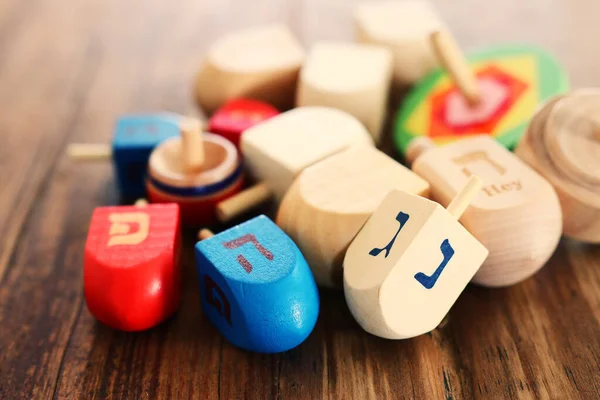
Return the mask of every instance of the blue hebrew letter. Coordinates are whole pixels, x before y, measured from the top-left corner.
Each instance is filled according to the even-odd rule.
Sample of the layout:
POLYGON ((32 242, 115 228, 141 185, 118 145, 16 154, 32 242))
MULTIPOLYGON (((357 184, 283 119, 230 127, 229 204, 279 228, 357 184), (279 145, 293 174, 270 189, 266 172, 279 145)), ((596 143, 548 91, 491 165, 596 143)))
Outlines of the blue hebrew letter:
POLYGON ((427 289, 433 288, 437 281, 443 270, 455 253, 447 238, 441 243, 440 249, 443 255, 443 259, 437 268, 431 276, 429 276, 421 272, 414 275, 415 279, 420 283, 427 289))
POLYGON ((385 254, 384 258, 387 258, 396 239, 398 235, 402 229, 409 218, 409 215, 402 212, 399 212, 396 217, 396 219, 400 225, 397 231, 393 237, 387 245, 383 248, 373 248, 369 253, 370 255, 375 257, 379 255, 383 251, 385 250, 385 254))
POLYGON ((219 286, 206 274, 204 277, 206 299, 207 303, 215 308, 220 316, 225 318, 229 325, 232 326, 231 315, 231 309, 230 304, 225 295, 219 286))

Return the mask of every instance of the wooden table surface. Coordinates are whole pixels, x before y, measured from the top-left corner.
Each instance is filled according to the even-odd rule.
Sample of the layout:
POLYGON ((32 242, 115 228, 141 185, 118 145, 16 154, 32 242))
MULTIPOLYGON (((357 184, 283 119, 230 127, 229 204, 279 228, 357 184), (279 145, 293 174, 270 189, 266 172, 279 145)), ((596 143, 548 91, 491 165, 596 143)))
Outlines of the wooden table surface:
MULTIPOLYGON (((277 355, 251 354, 228 345, 202 314, 191 248, 193 239, 189 234, 184 260, 183 302, 180 312, 161 326, 142 333, 118 333, 96 322, 87 310, 82 293, 83 249, 90 215, 96 206, 119 203, 110 165, 74 165, 63 155, 68 142, 109 142, 117 115, 158 109, 192 114, 191 80, 209 43, 231 29, 275 21, 286 21, 307 46, 318 39, 351 39, 353 32, 351 11, 354 0, 44 0, 0 0, 0 349, 0 399, 91 398, 165 399, 248 398, 316 399, 417 398, 518 398, 591 399, 600 397, 600 247, 564 240, 547 266, 533 278, 507 289, 486 289, 470 285, 455 304, 445 325, 432 333, 404 341, 383 340, 363 332, 349 314, 341 292, 321 291, 321 314, 315 330, 305 343, 290 352, 277 355)), ((600 81, 600 55, 598 49, 600 2, 596 0, 439 0, 436 6, 466 48, 493 43, 522 41, 542 45, 558 57, 571 74, 573 87, 593 86, 600 81)))

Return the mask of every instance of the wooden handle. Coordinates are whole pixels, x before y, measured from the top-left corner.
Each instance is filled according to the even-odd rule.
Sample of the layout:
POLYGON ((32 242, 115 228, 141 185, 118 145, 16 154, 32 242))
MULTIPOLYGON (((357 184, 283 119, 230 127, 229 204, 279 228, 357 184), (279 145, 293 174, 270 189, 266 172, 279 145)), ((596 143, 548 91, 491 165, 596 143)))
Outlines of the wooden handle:
POLYGON ((110 160, 112 156, 112 150, 110 146, 105 144, 70 144, 67 148, 67 153, 68 157, 74 160, 81 161, 101 161, 110 160))
POLYGON ((448 206, 446 210, 458 220, 464 212, 468 207, 474 198, 482 188, 482 181, 477 175, 472 175, 469 180, 461 190, 454 198, 448 206))
POLYGON ((200 121, 190 118, 180 123, 180 130, 182 138, 182 153, 181 155, 184 168, 187 172, 193 172, 197 171, 202 167, 204 160, 204 150, 202 134, 202 125, 200 121))
POLYGON ((218 219, 222 222, 227 222, 246 211, 261 204, 271 197, 272 193, 267 184, 261 182, 217 204, 216 211, 218 219))
POLYGON ((198 240, 202 241, 203 240, 208 239, 214 236, 214 234, 211 230, 204 228, 206 229, 201 229, 198 233, 198 240))
POLYGON ((135 201, 134 206, 139 207, 144 207, 148 205, 148 201, 144 198, 141 198, 135 201))
POLYGON ((430 36, 430 40, 435 54, 439 62, 449 74, 459 90, 466 99, 470 105, 477 105, 481 99, 479 88, 476 78, 470 66, 462 53, 453 37, 447 31, 435 31, 430 36))
POLYGON ((435 147, 434 142, 427 137, 421 136, 412 140, 409 145, 407 149, 405 157, 408 163, 412 165, 420 156, 435 147))

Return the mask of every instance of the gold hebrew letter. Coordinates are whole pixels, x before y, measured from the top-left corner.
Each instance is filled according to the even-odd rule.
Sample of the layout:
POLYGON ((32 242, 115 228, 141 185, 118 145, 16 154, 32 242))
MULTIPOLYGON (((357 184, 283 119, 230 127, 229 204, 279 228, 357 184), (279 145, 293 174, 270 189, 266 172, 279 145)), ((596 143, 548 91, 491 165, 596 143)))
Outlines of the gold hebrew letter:
MULTIPOLYGON (((492 167, 502 176, 506 171, 504 167, 489 157, 485 151, 474 151, 452 159, 455 164, 463 166, 470 163, 477 161, 485 161, 492 167)), ((467 167, 463 167, 462 171, 468 178, 473 174, 467 167)))
POLYGON ((116 245, 136 245, 141 243, 147 238, 149 231, 149 214, 142 212, 131 212, 127 213, 113 213, 108 216, 111 223, 109 234, 110 238, 107 245, 109 247, 116 245), (133 224, 137 224, 137 231, 132 232, 130 231, 133 224))

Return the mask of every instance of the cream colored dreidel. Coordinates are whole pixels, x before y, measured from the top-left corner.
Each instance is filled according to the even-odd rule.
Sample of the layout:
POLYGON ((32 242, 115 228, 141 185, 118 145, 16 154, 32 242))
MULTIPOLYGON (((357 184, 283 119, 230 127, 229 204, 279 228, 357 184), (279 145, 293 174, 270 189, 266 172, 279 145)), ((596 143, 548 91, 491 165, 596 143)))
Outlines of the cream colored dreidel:
POLYGON ((488 255, 488 250, 457 221, 481 188, 481 181, 474 175, 445 210, 438 203, 400 190, 394 190, 388 194, 352 242, 344 259, 344 292, 349 309, 360 326, 371 334, 388 339, 404 339, 427 333, 437 327, 488 255))
POLYGON ((296 104, 300 106, 328 106, 340 109, 354 116, 366 126, 376 142, 378 142, 386 112, 388 95, 391 80, 392 64, 391 52, 384 48, 370 45, 336 42, 318 42, 310 51, 306 61, 301 69, 296 104))
POLYGON ((222 222, 228 221, 250 209, 273 197, 279 202, 299 173, 307 167, 342 151, 355 144, 373 145, 372 139, 365 127, 354 117, 342 111, 327 107, 299 107, 276 116, 245 131, 240 146, 247 169, 258 181, 256 185, 222 202, 217 205, 217 215, 222 222))
POLYGON ((304 170, 295 181, 283 199, 277 217, 277 224, 291 237, 301 250, 308 262, 319 285, 342 288, 342 268, 344 254, 348 246, 365 222, 389 192, 396 189, 422 196, 429 196, 429 184, 410 170, 375 148, 368 146, 355 146, 345 151, 330 157, 304 170))
POLYGON ((287 109, 293 106, 295 89, 299 70, 304 59, 304 51, 297 40, 285 25, 269 25, 232 32, 216 41, 210 48, 196 79, 195 94, 198 105, 205 111, 212 112, 229 100, 240 97, 250 98, 264 101, 281 109, 287 109))
POLYGON ((477 284, 494 287, 511 285, 526 279, 543 267, 556 248, 561 235, 562 225, 562 216, 559 202, 555 190, 544 178, 489 136, 484 135, 457 141, 441 147, 435 147, 429 139, 421 138, 414 140, 409 147, 409 159, 416 159, 412 166, 413 171, 431 183, 432 199, 447 206, 471 175, 475 174, 483 180, 483 187, 461 219, 462 224, 489 249, 490 255, 473 280, 477 284))
POLYGON ((563 234, 572 238, 589 243, 600 243, 600 89, 585 89, 554 98, 537 111, 515 152, 523 160, 534 168, 552 184, 558 194, 563 214, 563 234))
POLYGON ((444 29, 444 25, 431 3, 423 0, 411 0, 405 1, 385 0, 387 1, 366 2, 358 5, 354 13, 354 17, 357 33, 357 40, 362 43, 378 45, 391 50, 393 57, 393 79, 396 86, 409 86, 422 79, 438 65, 428 39, 430 32, 437 30, 444 29))

